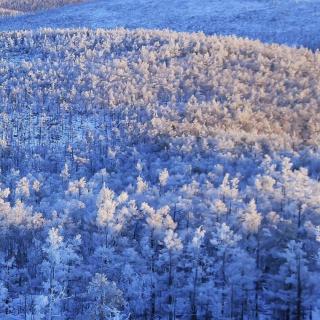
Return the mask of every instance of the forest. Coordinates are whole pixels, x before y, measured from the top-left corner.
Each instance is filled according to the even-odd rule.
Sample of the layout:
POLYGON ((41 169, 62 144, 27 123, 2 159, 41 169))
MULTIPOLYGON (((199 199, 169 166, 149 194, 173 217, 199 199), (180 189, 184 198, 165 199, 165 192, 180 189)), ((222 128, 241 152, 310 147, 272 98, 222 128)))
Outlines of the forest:
POLYGON ((5 320, 124 319, 257 320, 291 320, 318 319, 320 260, 320 52, 234 37, 208 36, 201 33, 178 33, 170 31, 79 29, 59 30, 44 29, 37 31, 0 32, 0 266, 0 318, 5 320))
POLYGON ((26 13, 38 10, 42 10, 57 7, 68 4, 78 3, 86 0, 0 0, 0 16, 9 16, 26 13))

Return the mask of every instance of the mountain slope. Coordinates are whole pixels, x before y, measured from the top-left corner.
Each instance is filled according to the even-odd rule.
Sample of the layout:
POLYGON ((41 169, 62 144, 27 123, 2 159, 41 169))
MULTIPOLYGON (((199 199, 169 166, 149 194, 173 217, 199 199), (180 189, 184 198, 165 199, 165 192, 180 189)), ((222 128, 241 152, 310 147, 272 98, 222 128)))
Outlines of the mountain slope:
POLYGON ((182 1, 176 0, 120 0, 94 0, 89 2, 25 16, 9 18, 0 21, 0 30, 35 29, 42 27, 61 28, 87 27, 92 28, 113 28, 118 27, 160 29, 167 28, 179 31, 202 31, 207 34, 233 34, 262 40, 268 42, 286 43, 292 45, 302 45, 312 48, 318 48, 320 44, 319 23, 320 1, 316 0, 306 1, 297 1, 291 0, 281 1, 267 0, 263 1, 255 0, 230 0, 226 1, 214 0, 205 0, 201 1, 193 0, 182 1))
POLYGON ((320 203, 320 149, 320 53, 232 37, 159 31, 135 30, 46 29, 48 30, 0 33, 0 264, 0 318, 5 319, 72 319, 144 319, 247 319, 309 319, 319 306, 320 203))
MULTIPOLYGON (((71 141, 78 141, 81 154, 86 152, 82 142, 93 123, 97 124, 110 118, 110 113, 116 113, 118 121, 129 121, 130 125, 122 127, 126 139, 140 139, 139 135, 164 137, 175 140, 189 136, 214 139, 218 145, 228 138, 234 146, 239 145, 250 149, 255 143, 271 150, 294 150, 306 145, 317 146, 320 139, 319 131, 320 77, 320 54, 303 49, 295 49, 284 46, 265 45, 260 42, 228 37, 213 37, 195 34, 139 30, 135 31, 119 30, 85 30, 44 30, 40 32, 13 32, 0 34, 1 79, 0 96, 3 115, 11 121, 11 127, 1 126, 0 133, 10 147, 10 153, 13 158, 23 150, 24 157, 19 160, 28 162, 29 156, 39 149, 42 154, 59 156, 66 147, 66 136, 71 136, 63 131, 71 125, 74 129, 71 141), (47 129, 43 132, 43 123, 38 119, 46 116, 47 129), (18 142, 13 131, 20 127, 18 142), (39 129, 45 135, 39 139, 39 129)), ((103 128, 96 131, 103 135, 103 128)), ((3 158, 5 164, 9 158, 3 158)))

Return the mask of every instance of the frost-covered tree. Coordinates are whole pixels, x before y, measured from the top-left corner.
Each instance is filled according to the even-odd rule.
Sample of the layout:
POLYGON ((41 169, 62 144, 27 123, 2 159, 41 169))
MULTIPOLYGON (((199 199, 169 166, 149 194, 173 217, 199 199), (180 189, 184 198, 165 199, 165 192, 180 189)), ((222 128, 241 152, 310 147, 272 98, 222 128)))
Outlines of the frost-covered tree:
POLYGON ((103 274, 96 273, 92 279, 89 284, 88 291, 89 299, 92 301, 89 308, 90 312, 90 316, 100 320, 111 319, 118 320, 124 319, 120 312, 124 308, 125 304, 121 290, 119 290, 114 282, 108 281, 107 277, 103 274))
POLYGON ((144 30, 47 30, 0 33, 0 241, 0 318, 33 319, 127 319, 210 319, 315 319, 319 304, 318 296, 320 220, 319 195, 320 152, 318 142, 320 61, 318 52, 262 43, 239 38, 144 30))
POLYGON ((64 318, 65 316, 63 308, 64 308, 63 301, 72 297, 72 291, 70 288, 71 282, 74 276, 74 271, 81 259, 77 251, 77 246, 79 246, 81 242, 81 237, 77 235, 76 242, 66 243, 63 236, 60 233, 59 229, 55 228, 50 228, 46 241, 42 249, 45 256, 44 260, 41 266, 41 270, 43 275, 43 290, 47 300, 46 307, 46 317, 51 320, 57 317, 64 318))

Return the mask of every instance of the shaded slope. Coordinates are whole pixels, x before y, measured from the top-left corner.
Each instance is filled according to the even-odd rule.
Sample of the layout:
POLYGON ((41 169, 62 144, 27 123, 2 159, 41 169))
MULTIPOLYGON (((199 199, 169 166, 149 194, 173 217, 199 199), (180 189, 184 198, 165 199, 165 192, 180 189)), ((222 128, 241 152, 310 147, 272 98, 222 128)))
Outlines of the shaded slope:
POLYGON ((289 0, 285 1, 231 0, 226 1, 214 0, 205 0, 201 1, 195 0, 180 1, 176 0, 171 1, 167 0, 160 1, 154 0, 95 0, 73 6, 69 6, 49 11, 21 17, 9 18, 0 22, 0 30, 35 29, 43 27, 62 28, 86 27, 93 28, 113 28, 117 27, 159 29, 167 28, 179 31, 202 31, 207 34, 234 34, 262 40, 268 42, 286 43, 292 45, 302 45, 312 48, 318 48, 320 43, 319 28, 319 20, 320 4, 319 0, 305 1, 297 1, 289 0))

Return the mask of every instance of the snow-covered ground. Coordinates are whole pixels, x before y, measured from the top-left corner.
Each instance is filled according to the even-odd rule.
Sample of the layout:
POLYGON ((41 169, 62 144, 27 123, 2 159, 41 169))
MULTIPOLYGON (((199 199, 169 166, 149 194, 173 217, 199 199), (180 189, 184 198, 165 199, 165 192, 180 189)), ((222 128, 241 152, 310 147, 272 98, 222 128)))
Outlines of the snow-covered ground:
POLYGON ((128 319, 128 315, 135 319, 261 319, 319 319, 320 236, 320 52, 246 40, 241 38, 166 31, 128 30, 90 30, 101 27, 152 28, 240 35, 263 40, 320 48, 318 29, 320 0, 307 2, 253 0, 96 0, 89 3, 0 20, 0 30, 51 28, 38 31, 0 32, 0 320, 45 319, 128 319))
POLYGON ((77 27, 100 28, 113 28, 117 27, 159 29, 167 28, 179 31, 202 31, 207 34, 233 34, 261 40, 267 42, 283 43, 295 46, 303 45, 314 49, 320 47, 320 35, 319 31, 320 19, 320 0, 314 0, 209 0, 100 0, 94 0, 89 2, 17 17, 8 17, 0 21, 0 31, 23 29, 36 29, 44 27, 62 28, 77 27))

